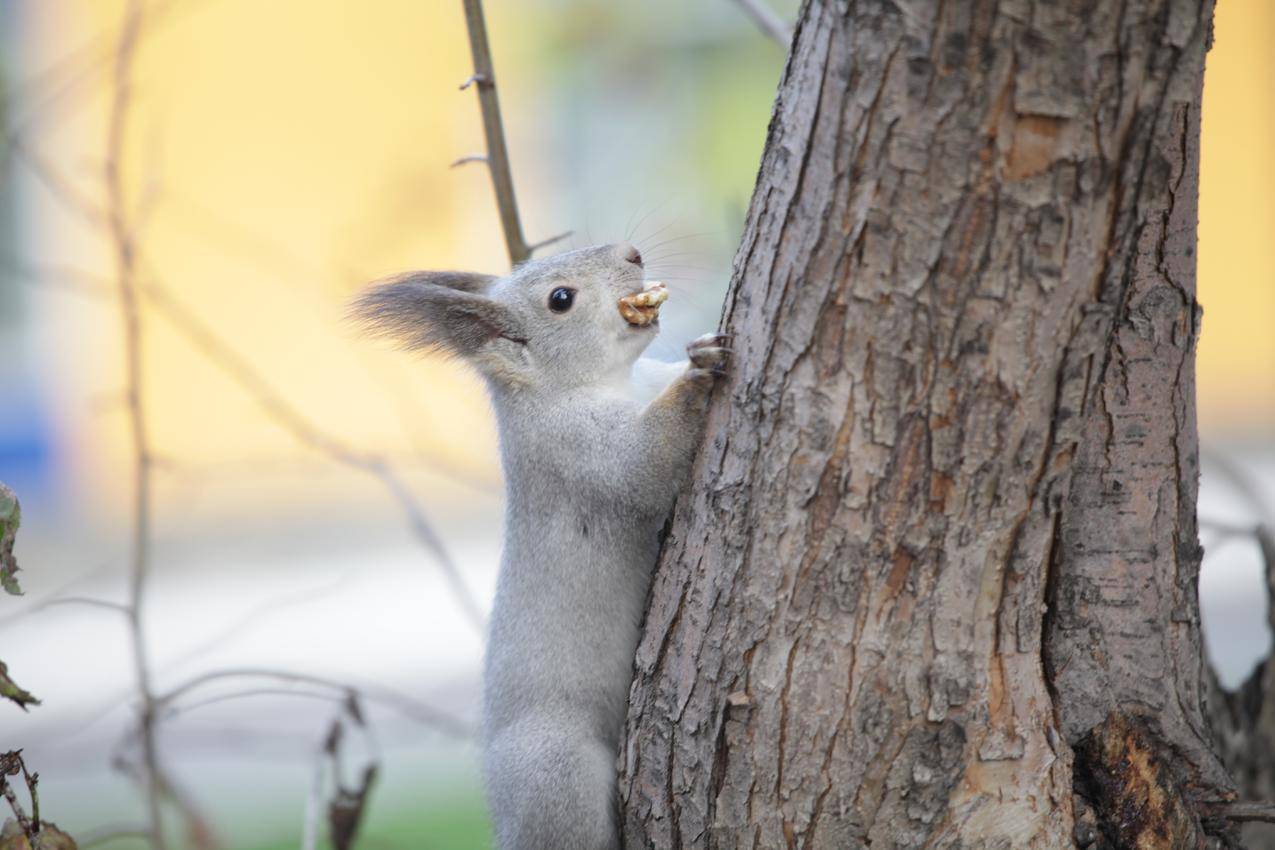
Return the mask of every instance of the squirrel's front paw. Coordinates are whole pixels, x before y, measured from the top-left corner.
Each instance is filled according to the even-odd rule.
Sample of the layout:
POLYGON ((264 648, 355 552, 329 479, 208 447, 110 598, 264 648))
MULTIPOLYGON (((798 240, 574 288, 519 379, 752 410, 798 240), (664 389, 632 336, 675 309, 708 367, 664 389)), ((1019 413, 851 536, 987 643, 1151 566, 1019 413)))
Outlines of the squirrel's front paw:
POLYGON ((692 369, 714 376, 725 375, 732 351, 725 346, 730 342, 730 336, 723 334, 707 334, 694 340, 687 345, 687 352, 692 369))

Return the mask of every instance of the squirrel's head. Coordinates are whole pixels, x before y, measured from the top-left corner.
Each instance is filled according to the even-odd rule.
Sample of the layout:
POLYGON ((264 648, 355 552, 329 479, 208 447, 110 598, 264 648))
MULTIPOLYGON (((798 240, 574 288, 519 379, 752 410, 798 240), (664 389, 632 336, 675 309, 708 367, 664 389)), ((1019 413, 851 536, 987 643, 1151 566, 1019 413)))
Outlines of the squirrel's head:
POLYGON ((635 311, 631 297, 641 294, 645 285, 642 257, 633 245, 620 244, 591 247, 524 263, 506 277, 460 272, 408 272, 374 284, 362 293, 352 305, 352 316, 375 335, 393 339, 408 348, 437 351, 461 358, 499 385, 523 389, 564 387, 608 380, 625 373, 657 333, 659 299, 635 311))

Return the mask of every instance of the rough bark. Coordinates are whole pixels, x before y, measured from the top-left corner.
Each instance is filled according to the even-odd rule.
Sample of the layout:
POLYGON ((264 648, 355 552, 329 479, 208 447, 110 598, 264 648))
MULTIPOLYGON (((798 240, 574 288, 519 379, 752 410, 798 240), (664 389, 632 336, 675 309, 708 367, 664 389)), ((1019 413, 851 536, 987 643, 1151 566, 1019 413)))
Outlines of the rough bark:
MULTIPOLYGON (((1073 774, 1114 784, 1127 778, 1126 798, 1166 800, 1135 839, 1145 848, 1213 844, 1195 804, 1231 791, 1205 729, 1196 601, 1194 345, 1198 330, 1193 255, 1201 75, 1212 15, 1210 0, 897 0, 891 3, 808 0, 800 13, 724 315, 736 342, 735 371, 715 404, 692 486, 677 508, 654 584, 621 757, 621 805, 626 847, 1073 847, 1073 774), (1148 770, 1122 771, 1120 762, 1136 756, 1148 770)), ((1084 807, 1102 841, 1126 841, 1109 806, 1084 807)))

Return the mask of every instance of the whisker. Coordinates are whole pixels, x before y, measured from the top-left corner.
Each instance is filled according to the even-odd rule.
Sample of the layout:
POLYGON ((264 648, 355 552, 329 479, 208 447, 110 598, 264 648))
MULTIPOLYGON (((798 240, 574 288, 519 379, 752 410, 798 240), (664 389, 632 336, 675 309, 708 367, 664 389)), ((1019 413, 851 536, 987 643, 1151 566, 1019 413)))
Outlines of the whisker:
POLYGON ((657 274, 662 275, 666 273, 673 276, 691 274, 721 275, 728 273, 719 269, 708 267, 688 266, 666 265, 653 265, 647 267, 646 271, 648 275, 652 275, 657 274))
POLYGON ((703 259, 704 252, 691 251, 660 255, 649 259, 646 265, 658 265, 668 260, 683 258, 703 259))
POLYGON ((643 237, 633 239, 634 243, 645 246, 645 243, 668 230, 676 224, 676 220, 674 219, 657 228, 651 233, 643 237))
POLYGON ((691 239, 702 238, 717 235, 713 232, 699 232, 670 238, 654 244, 642 246, 648 251, 655 251, 662 247, 677 242, 691 239))
POLYGON ((626 229, 625 241, 635 242, 639 241, 635 237, 647 220, 658 211, 668 204, 671 199, 671 197, 662 201, 646 213, 638 220, 637 224, 633 226, 631 230, 626 229))

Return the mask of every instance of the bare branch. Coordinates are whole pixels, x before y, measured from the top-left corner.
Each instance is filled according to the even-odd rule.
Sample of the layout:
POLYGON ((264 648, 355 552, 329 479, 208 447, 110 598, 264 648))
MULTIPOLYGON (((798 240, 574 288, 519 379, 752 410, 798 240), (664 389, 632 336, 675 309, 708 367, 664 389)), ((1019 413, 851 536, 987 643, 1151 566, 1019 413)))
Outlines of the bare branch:
POLYGON ((61 597, 47 600, 37 604, 22 613, 26 614, 52 607, 70 604, 101 608, 122 614, 127 617, 132 617, 132 609, 127 605, 110 601, 86 597, 61 597))
POLYGON ((481 609, 461 577, 460 570, 426 516, 425 511, 394 468, 383 457, 358 451, 334 436, 322 431, 274 390, 249 362, 226 344, 205 324, 158 283, 144 285, 144 292, 149 302, 182 332, 188 341, 249 394, 267 416, 293 435, 295 439, 341 464, 377 478, 398 502, 419 542, 436 558, 454 596, 469 620, 481 634, 484 630, 484 618, 481 609))
POLYGON ((109 210, 103 210, 95 202, 85 195, 25 142, 21 136, 11 135, 5 138, 7 152, 26 164, 31 173, 44 185, 51 195, 65 207, 90 225, 96 227, 109 225, 109 210))
POLYGON ((170 707, 165 716, 170 717, 191 712, 197 709, 241 699, 262 696, 275 696, 298 697, 332 702, 340 704, 346 702, 346 697, 332 691, 308 691, 278 687, 274 688, 263 687, 222 694, 170 707))
POLYGON ((379 771, 378 766, 373 762, 364 767, 359 784, 352 788, 344 787, 338 775, 334 798, 330 801, 328 809, 330 837, 335 850, 351 850, 365 813, 369 795, 379 771))
POLYGON ((734 0, 761 31, 785 49, 789 49, 792 39, 792 31, 779 15, 762 0, 734 0))
POLYGON ((528 251, 533 254, 537 251, 570 237, 574 231, 566 231, 528 246, 528 251))
POLYGON ((455 168, 472 163, 488 163, 488 157, 483 154, 470 154, 459 158, 455 160, 450 164, 449 168, 455 168))
POLYGON ((41 823, 38 790, 38 774, 30 773, 23 759, 21 749, 0 754, 0 794, 7 802, 21 830, 29 842, 34 843, 41 828, 41 823), (28 818, 8 781, 8 777, 20 775, 23 777, 31 804, 33 814, 28 818))
MULTIPOLYGON (((427 517, 423 507, 403 482, 397 467, 384 456, 360 451, 323 431, 281 396, 249 361, 228 345, 192 311, 175 299, 161 283, 136 280, 136 287, 161 316, 170 322, 192 346, 249 394, 267 416, 301 443, 340 464, 375 477, 400 505, 417 539, 438 561, 450 588, 465 615, 481 635, 484 631, 485 616, 461 577, 459 568, 427 517)), ((89 274, 76 270, 34 269, 16 264, 9 265, 14 272, 30 279, 61 277, 95 283, 89 274)), ((454 472, 431 464, 433 468, 455 480, 461 480, 454 472)), ((148 458, 149 467, 153 472, 159 464, 152 450, 148 458)), ((135 262, 141 262, 140 246, 135 246, 135 262)), ((96 287, 89 294, 98 295, 96 287)))
POLYGON ((530 258, 530 252, 523 234, 513 184, 483 10, 481 0, 464 0, 465 15, 474 66, 474 74, 461 88, 476 82, 487 145, 487 159, 511 265, 516 265, 530 258))
POLYGON ((246 667, 217 670, 198 675, 156 697, 156 706, 169 709, 181 696, 212 683, 231 679, 260 678, 330 689, 343 696, 353 694, 395 709, 401 715, 459 738, 472 738, 473 731, 468 724, 449 714, 424 704, 394 690, 383 687, 359 686, 320 676, 278 669, 246 667))
POLYGON ((123 326, 129 422, 134 464, 133 527, 128 611, 136 680, 141 699, 140 722, 142 752, 141 779, 145 794, 152 845, 158 850, 168 850, 162 816, 159 760, 150 667, 143 621, 146 586, 150 567, 151 481, 151 462, 144 406, 142 327, 137 280, 137 260, 131 216, 128 210, 123 175, 126 132, 131 104, 133 63, 142 21, 141 0, 128 0, 115 54, 107 129, 105 175, 107 202, 107 221, 113 249, 123 326))

